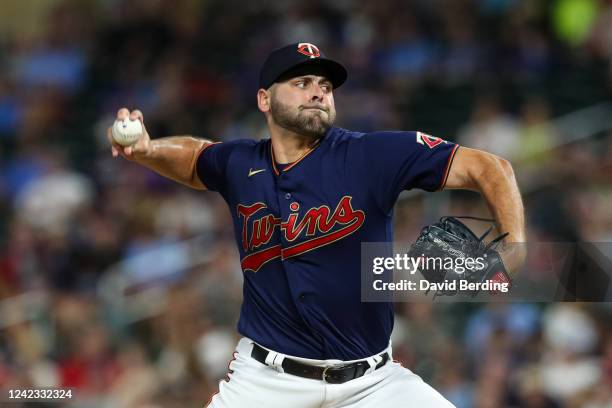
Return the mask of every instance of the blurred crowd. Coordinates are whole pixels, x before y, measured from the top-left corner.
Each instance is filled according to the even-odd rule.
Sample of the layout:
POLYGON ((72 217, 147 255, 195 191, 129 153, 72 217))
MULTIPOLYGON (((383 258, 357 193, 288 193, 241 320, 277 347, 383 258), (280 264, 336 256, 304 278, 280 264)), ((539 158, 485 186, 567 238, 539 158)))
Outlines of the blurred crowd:
MULTIPOLYGON (((512 161, 524 194, 530 241, 612 241, 612 137, 608 104, 612 87, 612 0, 316 0, 312 1, 84 0, 8 0, 0 4, 0 388, 74 387, 81 407, 201 407, 217 389, 238 338, 234 327, 239 313, 242 278, 227 208, 216 194, 191 191, 124 160, 112 158, 105 134, 119 107, 141 108, 151 137, 188 134, 219 140, 267 137, 265 123, 255 104, 259 66, 270 50, 290 42, 311 42, 349 67, 349 81, 335 93, 339 125, 355 130, 396 129, 421 131, 504 156, 512 161)), ((459 407, 612 407, 612 307, 605 304, 547 304, 440 305, 398 303, 394 343, 395 357, 432 384, 459 407)), ((396 239, 410 241, 423 226, 442 214, 487 215, 486 205, 472 193, 444 193, 408 196, 397 203, 396 239)))

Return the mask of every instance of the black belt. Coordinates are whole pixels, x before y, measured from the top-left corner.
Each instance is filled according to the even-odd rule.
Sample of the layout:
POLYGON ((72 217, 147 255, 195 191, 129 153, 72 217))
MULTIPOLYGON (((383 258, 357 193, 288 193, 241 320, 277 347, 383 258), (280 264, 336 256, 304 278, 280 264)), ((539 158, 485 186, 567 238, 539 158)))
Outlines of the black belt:
MULTIPOLYGON (((337 365, 324 367, 308 365, 289 358, 285 358, 282 363, 282 367, 285 373, 306 378, 321 380, 331 384, 340 384, 363 376, 370 367, 369 363, 365 360, 355 362, 342 365, 337 365)), ((251 357, 260 362, 267 365, 265 360, 270 352, 253 342, 253 347, 251 357)), ((376 365, 375 370, 383 366, 390 360, 389 353, 385 352, 379 355, 383 359, 376 365)))

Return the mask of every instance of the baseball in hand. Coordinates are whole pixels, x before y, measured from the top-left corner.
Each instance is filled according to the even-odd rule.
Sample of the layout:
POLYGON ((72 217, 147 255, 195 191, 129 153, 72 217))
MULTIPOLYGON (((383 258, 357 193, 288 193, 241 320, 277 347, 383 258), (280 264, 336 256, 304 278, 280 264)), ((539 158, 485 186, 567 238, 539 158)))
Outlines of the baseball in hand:
POLYGON ((112 128, 112 137, 116 143, 122 146, 129 146, 137 142, 143 133, 143 129, 140 120, 131 120, 127 118, 123 120, 116 120, 112 128))

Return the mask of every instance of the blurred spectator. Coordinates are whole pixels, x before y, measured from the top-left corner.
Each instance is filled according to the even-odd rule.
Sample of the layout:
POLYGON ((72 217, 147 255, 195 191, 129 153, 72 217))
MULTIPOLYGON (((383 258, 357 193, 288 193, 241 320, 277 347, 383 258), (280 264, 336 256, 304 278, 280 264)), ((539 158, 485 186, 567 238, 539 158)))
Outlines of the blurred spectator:
POLYGON ((501 156, 510 160, 513 160, 519 152, 521 146, 519 138, 517 121, 509 115, 503 112, 496 97, 483 96, 476 104, 471 120, 459 133, 458 139, 461 144, 467 147, 484 150, 501 156))
POLYGON ((93 193, 91 184, 89 179, 69 169, 64 168, 59 160, 51 158, 45 170, 45 174, 37 180, 27 184, 15 199, 15 206, 19 209, 18 214, 29 226, 36 230, 49 233, 64 233, 66 227, 70 225, 76 212, 91 202, 93 193))
POLYGON ((542 387, 552 397, 562 400, 567 400, 601 382, 601 371, 600 362, 590 355, 597 344, 598 334, 593 322, 589 316, 573 305, 560 305, 552 308, 544 315, 543 320, 545 338, 549 347, 542 361, 542 387))
POLYGON ((520 142, 520 150, 517 154, 517 159, 521 160, 521 166, 525 165, 540 166, 546 165, 546 162, 551 160, 553 144, 557 137, 556 130, 550 121, 550 108, 545 100, 538 98, 531 98, 526 101, 522 107, 521 117, 520 142))

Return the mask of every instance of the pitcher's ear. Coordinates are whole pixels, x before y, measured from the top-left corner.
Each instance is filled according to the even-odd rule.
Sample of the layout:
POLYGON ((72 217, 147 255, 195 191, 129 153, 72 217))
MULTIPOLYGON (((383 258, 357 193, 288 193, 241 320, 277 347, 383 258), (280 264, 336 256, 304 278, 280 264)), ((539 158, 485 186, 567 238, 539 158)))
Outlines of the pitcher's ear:
POLYGON ((263 112, 267 112, 270 110, 271 100, 271 91, 260 88, 257 93, 257 98, 258 106, 259 110, 263 112))

